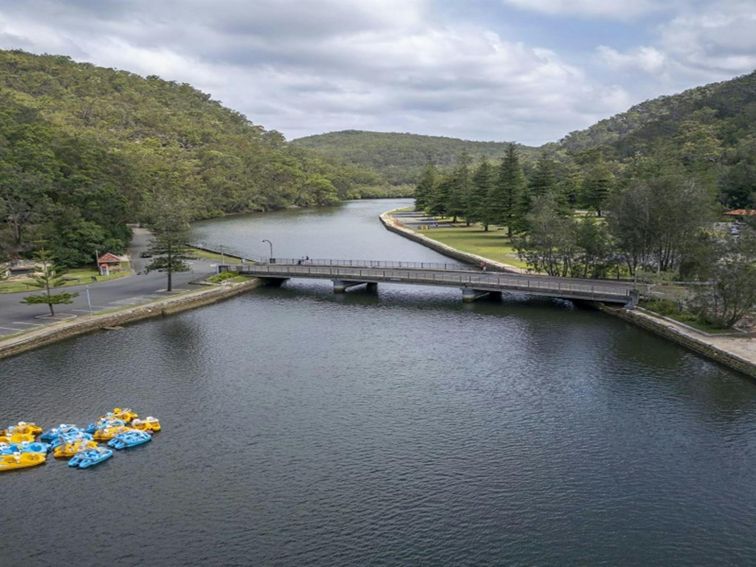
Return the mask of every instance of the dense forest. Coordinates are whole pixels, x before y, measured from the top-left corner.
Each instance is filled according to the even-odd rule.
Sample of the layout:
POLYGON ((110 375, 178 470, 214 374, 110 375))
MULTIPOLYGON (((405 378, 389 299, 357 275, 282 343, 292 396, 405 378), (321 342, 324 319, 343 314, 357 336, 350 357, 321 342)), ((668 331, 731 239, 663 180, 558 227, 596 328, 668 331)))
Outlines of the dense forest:
MULTIPOLYGON (((499 142, 488 142, 470 141, 445 137, 429 136, 406 133, 389 133, 349 130, 305 137, 293 140, 292 145, 313 149, 325 156, 346 162, 367 167, 379 173, 390 183, 396 185, 415 184, 426 163, 431 162, 441 169, 447 169, 453 166, 459 156, 464 152, 476 160, 486 158, 499 158, 504 154, 507 144, 499 142)), ((527 162, 536 154, 535 148, 518 145, 520 153, 527 162)))
POLYGON ((94 249, 122 252, 130 236, 126 223, 146 220, 157 201, 168 200, 185 208, 190 219, 207 218, 229 213, 332 204, 344 198, 380 194, 382 181, 377 174, 354 165, 339 164, 301 147, 292 147, 277 131, 268 131, 190 86, 71 61, 68 57, 30 54, 19 51, 0 51, 0 260, 27 254, 44 244, 63 265, 77 265, 91 260, 94 249))

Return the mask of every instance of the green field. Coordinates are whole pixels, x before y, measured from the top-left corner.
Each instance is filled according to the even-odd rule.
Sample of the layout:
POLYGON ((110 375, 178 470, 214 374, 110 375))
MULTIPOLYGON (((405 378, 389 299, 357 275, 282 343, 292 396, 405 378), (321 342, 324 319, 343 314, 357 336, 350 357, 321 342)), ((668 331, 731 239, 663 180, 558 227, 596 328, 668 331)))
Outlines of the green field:
POLYGON ((419 231, 422 235, 462 251, 471 253, 499 262, 526 269, 526 264, 521 261, 512 247, 510 240, 502 229, 492 229, 487 232, 479 225, 473 225, 469 227, 463 226, 455 226, 448 228, 432 228, 419 231))
MULTIPOLYGON (((120 272, 113 273, 108 276, 100 276, 98 270, 93 267, 75 268, 70 270, 63 276, 66 280, 62 287, 66 287, 111 280, 127 276, 133 274, 128 264, 124 262, 124 269, 120 272)), ((28 276, 23 278, 16 278, 0 281, 0 293, 10 293, 27 291, 32 293, 40 290, 33 285, 34 280, 28 276)))
POLYGON ((223 255, 216 253, 190 247, 188 250, 190 255, 199 258, 225 264, 241 264, 241 259, 227 255, 223 255))

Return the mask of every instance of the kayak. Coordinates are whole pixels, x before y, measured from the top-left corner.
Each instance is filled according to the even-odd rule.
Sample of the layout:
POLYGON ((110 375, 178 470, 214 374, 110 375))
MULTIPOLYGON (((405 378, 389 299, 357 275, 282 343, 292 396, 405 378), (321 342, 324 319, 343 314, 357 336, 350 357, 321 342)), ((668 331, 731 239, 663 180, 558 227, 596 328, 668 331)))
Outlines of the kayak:
POLYGON ((0 455, 0 471, 5 471, 36 466, 45 463, 46 459, 46 454, 28 452, 26 453, 19 453, 4 455, 0 455))
POLYGON ((72 457, 67 466, 83 469, 86 469, 101 463, 113 456, 113 450, 101 447, 97 447, 95 448, 81 451, 72 457))
POLYGON ((83 450, 94 449, 98 447, 97 443, 94 441, 84 439, 80 439, 72 442, 67 442, 55 447, 53 454, 55 458, 60 458, 67 459, 72 457, 83 450))
POLYGON ((160 421, 156 418, 151 416, 149 416, 143 419, 134 419, 131 424, 131 427, 142 431, 153 432, 159 432, 161 429, 160 421))
POLYGON ((131 430, 120 433, 108 442, 108 446, 119 450, 138 446, 146 443, 152 440, 152 438, 150 434, 146 432, 137 430, 131 430))
POLYGON ((109 414, 104 417, 100 417, 97 422, 89 424, 85 430, 88 433, 93 434, 97 431, 103 429, 121 426, 125 426, 127 424, 124 420, 116 418, 113 414, 109 414))

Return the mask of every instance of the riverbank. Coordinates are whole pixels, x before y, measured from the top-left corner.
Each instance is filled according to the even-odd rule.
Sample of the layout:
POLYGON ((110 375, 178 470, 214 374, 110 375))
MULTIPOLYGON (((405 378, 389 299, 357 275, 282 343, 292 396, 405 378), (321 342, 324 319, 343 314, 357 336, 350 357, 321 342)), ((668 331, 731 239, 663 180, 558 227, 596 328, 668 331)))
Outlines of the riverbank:
POLYGON ((117 327, 146 319, 171 315, 218 302, 236 296, 261 285, 261 280, 255 278, 244 282, 234 282, 204 287, 199 290, 182 293, 160 300, 130 307, 120 308, 114 311, 95 313, 57 322, 39 329, 25 332, 0 340, 0 360, 43 346, 99 330, 117 327))
POLYGON ((390 210, 379 215, 379 219, 386 229, 429 248, 446 256, 470 264, 478 266, 484 266, 489 270, 506 272, 527 273, 524 269, 475 254, 457 249, 441 242, 429 238, 407 227, 398 219, 393 214, 398 210, 390 210))
MULTIPOLYGON (((752 378, 756 378, 756 338, 749 336, 719 336, 706 333, 670 319, 658 316, 646 310, 638 309, 632 310, 621 308, 610 307, 597 303, 596 308, 605 313, 623 319, 657 335, 672 341, 684 347, 752 378)), ((523 273, 522 269, 477 255, 462 251, 429 238, 405 226, 394 215, 398 210, 392 210, 380 214, 379 218, 386 229, 450 257, 474 265, 484 265, 489 269, 523 273)))

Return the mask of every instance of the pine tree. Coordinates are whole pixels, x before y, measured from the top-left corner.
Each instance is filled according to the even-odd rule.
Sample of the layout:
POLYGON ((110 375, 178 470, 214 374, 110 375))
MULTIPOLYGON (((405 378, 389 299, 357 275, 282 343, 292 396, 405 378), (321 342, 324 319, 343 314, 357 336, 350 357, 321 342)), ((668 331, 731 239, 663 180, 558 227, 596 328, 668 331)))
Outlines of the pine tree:
POLYGON ((588 206, 594 209, 600 218, 602 215, 602 211, 614 184, 614 177, 603 159, 599 158, 597 162, 590 166, 584 179, 582 187, 583 193, 583 200, 588 206))
POLYGON ((471 157, 464 151, 458 158, 457 165, 452 174, 451 179, 450 191, 447 203, 447 214, 453 217, 452 223, 456 222, 458 217, 465 217, 468 227, 470 223, 468 216, 470 212, 469 204, 472 182, 471 183, 470 167, 471 157))
POLYGON ((166 291, 172 291, 172 276, 174 272, 190 271, 190 267, 185 262, 189 257, 187 250, 190 230, 188 208, 179 200, 170 201, 166 198, 160 198, 154 205, 151 214, 150 228, 153 234, 153 240, 149 249, 154 259, 146 268, 147 272, 152 271, 167 272, 167 284, 166 291))
POLYGON ((550 193, 556 192, 557 184, 554 169, 554 162, 543 154, 538 160, 534 169, 529 179, 528 188, 530 194, 532 198, 542 197, 550 193))
POLYGON ((489 207, 489 195, 493 192, 496 180, 496 171, 487 160, 484 159, 477 169, 473 177, 473 185, 469 203, 470 211, 469 219, 473 222, 480 222, 484 227, 485 232, 489 230, 489 225, 493 221, 489 207))
POLYGON ((418 211, 424 211, 429 209, 431 205, 436 184, 437 172, 432 162, 428 161, 421 175, 415 191, 415 209, 418 211))
POLYGON ((524 213, 520 204, 525 182, 523 173, 515 145, 510 143, 499 167, 497 180, 489 197, 489 208, 491 216, 494 222, 507 227, 507 232, 510 237, 517 228, 524 213))
POLYGON ((49 308, 51 317, 55 315, 54 309, 54 305, 73 303, 73 298, 77 297, 79 293, 74 293, 64 292, 56 294, 52 294, 52 289, 60 286, 64 284, 66 271, 61 265, 57 264, 52 256, 46 249, 42 248, 36 253, 35 258, 41 269, 34 277, 34 287, 44 289, 45 293, 40 295, 34 295, 26 296, 21 303, 32 304, 47 304, 49 308))

